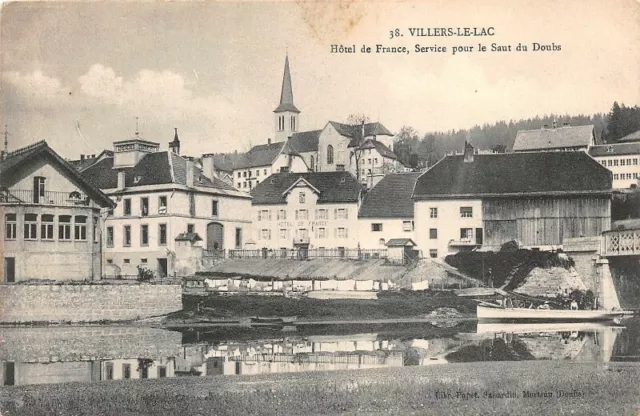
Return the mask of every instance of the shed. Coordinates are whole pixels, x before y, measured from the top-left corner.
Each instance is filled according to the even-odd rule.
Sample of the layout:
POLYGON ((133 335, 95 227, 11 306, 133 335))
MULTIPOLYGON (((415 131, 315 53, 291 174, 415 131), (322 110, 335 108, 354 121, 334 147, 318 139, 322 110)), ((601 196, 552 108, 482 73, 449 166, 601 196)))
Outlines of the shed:
POLYGON ((417 257, 417 251, 413 249, 417 245, 412 239, 408 238, 392 238, 386 243, 387 249, 387 255, 390 262, 406 264, 409 260, 417 257))

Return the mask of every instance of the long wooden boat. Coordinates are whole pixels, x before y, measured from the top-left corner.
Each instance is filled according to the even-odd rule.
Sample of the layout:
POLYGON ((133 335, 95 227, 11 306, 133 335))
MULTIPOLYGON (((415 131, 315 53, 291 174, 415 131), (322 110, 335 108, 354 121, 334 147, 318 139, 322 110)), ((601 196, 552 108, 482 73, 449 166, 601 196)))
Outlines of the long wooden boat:
POLYGON ((477 318, 480 320, 507 320, 530 321, 559 321, 563 322, 580 321, 589 321, 610 320, 621 317, 626 313, 622 311, 588 310, 543 309, 523 308, 490 307, 485 304, 477 306, 477 318))

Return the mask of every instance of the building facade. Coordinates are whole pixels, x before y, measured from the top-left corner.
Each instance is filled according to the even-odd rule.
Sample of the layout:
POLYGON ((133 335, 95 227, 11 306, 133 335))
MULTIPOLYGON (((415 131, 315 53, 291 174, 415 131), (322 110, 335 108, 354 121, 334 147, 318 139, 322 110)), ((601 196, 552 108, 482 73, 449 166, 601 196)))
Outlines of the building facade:
POLYGON ((637 185, 640 178, 640 142, 628 142, 622 143, 592 146, 589 150, 589 154, 595 159, 612 172, 613 178, 613 189, 628 189, 637 185))
POLYGON ((251 227, 251 199, 249 195, 238 191, 218 178, 210 165, 204 162, 204 170, 196 167, 193 162, 180 156, 174 147, 172 151, 160 151, 157 143, 134 138, 126 141, 114 142, 114 158, 107 158, 80 172, 86 180, 101 189, 118 204, 105 221, 104 239, 105 267, 106 274, 110 276, 134 276, 138 274, 138 266, 150 270, 157 276, 173 275, 176 262, 175 238, 182 233, 194 233, 200 235, 205 248, 209 250, 221 250, 231 248, 243 248, 251 227))
POLYGON ((366 193, 359 210, 358 221, 360 248, 365 249, 384 249, 390 239, 409 239, 414 240, 414 203, 412 199, 412 192, 420 173, 398 173, 386 175, 382 180, 366 193))
POLYGON ((496 250, 506 241, 517 240, 525 247, 550 248, 561 246, 565 238, 597 236, 611 227, 611 173, 584 152, 535 152, 474 155, 473 148, 469 146, 463 155, 447 156, 418 178, 413 195, 415 206, 416 242, 424 254, 439 258, 458 251, 477 248, 496 250))
POLYGON ((101 277, 102 210, 115 206, 108 197, 81 177, 75 168, 63 159, 43 141, 7 154, 0 163, 0 211, 2 216, 0 248, 3 258, 0 281, 15 282, 34 279, 41 280, 95 280, 101 277))
POLYGON ((321 249, 355 249, 358 245, 357 217, 361 194, 361 186, 349 172, 325 172, 321 173, 283 173, 275 174, 259 184, 251 193, 252 197, 254 240, 258 248, 264 248, 276 251, 294 248, 321 249))

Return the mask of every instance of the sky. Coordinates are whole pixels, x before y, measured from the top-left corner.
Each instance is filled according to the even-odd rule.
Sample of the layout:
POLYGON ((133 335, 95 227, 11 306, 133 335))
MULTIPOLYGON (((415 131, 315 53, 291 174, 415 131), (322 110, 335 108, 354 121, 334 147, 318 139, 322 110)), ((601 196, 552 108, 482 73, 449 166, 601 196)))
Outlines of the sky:
POLYGON ((289 56, 295 105, 300 109, 300 130, 322 129, 329 120, 345 121, 350 113, 364 114, 396 133, 406 124, 421 133, 469 128, 473 125, 553 113, 584 114, 609 111, 613 102, 640 106, 640 2, 634 0, 488 1, 435 0, 390 2, 376 1, 222 2, 4 2, 0 17, 1 76, 0 81, 0 123, 7 126, 10 151, 43 139, 63 157, 74 158, 112 148, 112 142, 134 137, 137 123, 140 137, 160 143, 164 150, 178 127, 183 154, 243 151, 274 136, 274 110, 278 104, 285 56, 289 56), (408 28, 493 27, 495 35, 482 37, 412 37, 408 28), (410 54, 331 54, 331 45, 364 45, 407 46, 410 54), (414 53, 415 44, 447 46, 447 53, 414 53), (560 45, 561 51, 531 51, 531 43, 560 45), (452 54, 452 47, 474 45, 474 51, 452 54), (491 44, 512 46, 512 52, 491 51, 491 44), (390 40, 390 31, 398 28, 403 36, 390 40), (530 47, 528 52, 514 51, 519 42, 530 47), (479 42, 488 47, 486 52, 477 52, 479 42))

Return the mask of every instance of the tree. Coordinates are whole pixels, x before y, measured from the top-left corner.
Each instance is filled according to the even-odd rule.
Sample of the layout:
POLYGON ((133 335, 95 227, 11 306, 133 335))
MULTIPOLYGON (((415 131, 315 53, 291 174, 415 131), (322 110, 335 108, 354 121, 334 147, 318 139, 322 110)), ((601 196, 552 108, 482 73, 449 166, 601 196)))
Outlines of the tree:
POLYGON ((506 153, 506 145, 502 144, 498 144, 496 145, 495 145, 491 148, 494 153, 506 153))
POLYGON ((351 113, 347 118, 347 124, 354 125, 361 125, 364 121, 364 123, 368 123, 370 122, 370 118, 366 115, 361 113, 351 113))
MULTIPOLYGON (((350 153, 350 158, 353 158, 355 163, 356 178, 360 181, 361 171, 360 161, 364 152, 362 146, 364 142, 364 137, 360 137, 359 143, 356 144, 352 149, 350 153)), ((351 113, 347 118, 347 124, 360 126, 364 123, 368 123, 370 120, 368 116, 364 114, 358 113, 351 113)))
POLYGON ((393 151, 404 164, 410 164, 411 155, 416 152, 419 142, 419 137, 418 133, 414 128, 405 125, 401 128, 399 133, 395 136, 393 146, 393 151))

